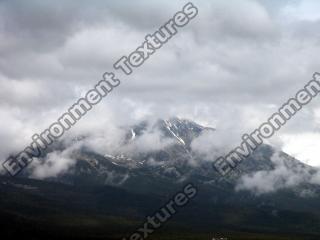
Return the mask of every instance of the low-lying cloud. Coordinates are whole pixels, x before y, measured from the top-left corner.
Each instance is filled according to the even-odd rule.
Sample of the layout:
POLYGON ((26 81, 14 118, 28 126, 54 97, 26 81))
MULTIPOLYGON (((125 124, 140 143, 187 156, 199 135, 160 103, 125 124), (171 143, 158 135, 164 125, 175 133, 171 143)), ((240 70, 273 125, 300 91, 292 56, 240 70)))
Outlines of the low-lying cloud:
POLYGON ((288 162, 285 157, 277 152, 272 156, 271 160, 274 164, 274 169, 268 170, 259 171, 249 174, 242 175, 236 187, 236 190, 248 190, 258 195, 267 193, 271 193, 279 190, 298 187, 300 194, 304 195, 308 194, 302 186, 302 184, 313 184, 320 185, 320 171, 316 169, 312 169, 308 166, 297 163, 297 161, 290 159, 288 162))

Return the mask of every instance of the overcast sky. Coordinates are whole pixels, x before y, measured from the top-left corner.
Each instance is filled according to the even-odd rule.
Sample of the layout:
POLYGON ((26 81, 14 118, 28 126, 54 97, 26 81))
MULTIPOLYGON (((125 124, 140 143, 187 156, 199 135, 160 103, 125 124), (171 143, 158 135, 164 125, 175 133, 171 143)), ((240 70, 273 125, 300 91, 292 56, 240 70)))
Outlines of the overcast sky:
MULTIPOLYGON (((311 79, 313 72, 320 71, 320 2, 315 0, 233 0, 194 0, 199 12, 196 17, 162 48, 158 51, 130 76, 118 75, 123 83, 117 88, 76 125, 70 134, 76 135, 82 132, 106 132, 110 135, 115 126, 130 124, 146 118, 165 118, 172 116, 187 118, 216 128, 231 138, 241 140, 241 134, 254 130, 311 79)), ((100 80, 103 72, 113 71, 112 66, 121 56, 129 54, 143 42, 145 35, 153 33, 183 7, 187 1, 94 1, 64 1, 34 0, 24 1, 0 0, 0 117, 1 121, 0 136, 0 156, 3 160, 11 153, 24 149, 31 141, 31 136, 42 131, 58 118, 69 106, 100 80)), ((303 161, 315 166, 320 166, 320 99, 316 99, 308 105, 271 139, 270 143, 303 161)))

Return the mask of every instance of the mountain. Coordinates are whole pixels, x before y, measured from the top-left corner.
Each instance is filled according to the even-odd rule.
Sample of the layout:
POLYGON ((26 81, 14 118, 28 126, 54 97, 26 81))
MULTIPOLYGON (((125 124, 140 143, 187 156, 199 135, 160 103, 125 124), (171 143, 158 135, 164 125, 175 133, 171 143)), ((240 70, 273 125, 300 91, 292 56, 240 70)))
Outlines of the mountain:
MULTIPOLYGON (((234 169, 230 175, 223 179, 212 166, 212 162, 216 157, 213 152, 209 160, 197 151, 193 151, 192 142, 199 137, 205 134, 215 134, 216 129, 203 126, 192 121, 175 117, 167 120, 158 120, 152 123, 144 121, 139 124, 126 128, 127 133, 119 152, 114 153, 113 149, 105 149, 105 154, 99 154, 84 146, 73 154, 73 158, 77 160, 75 165, 67 172, 49 180, 75 185, 108 185, 120 187, 124 189, 133 190, 142 193, 149 193, 155 190, 155 186, 159 186, 156 191, 166 192, 175 187, 176 183, 181 183, 191 181, 198 185, 211 186, 230 185, 233 191, 237 186, 244 176, 251 176, 257 173, 272 173, 282 167, 288 172, 297 176, 316 174, 317 169, 303 163, 283 152, 279 151, 268 145, 263 144, 246 159, 234 169), (273 161, 277 154, 277 162, 273 161)), ((318 193, 318 187, 310 185, 308 180, 302 179, 298 184, 294 184, 292 188, 297 194, 303 192, 318 193)), ((64 145, 60 144, 55 148, 64 149, 64 145)), ((80 139, 75 142, 84 140, 80 139)))
MULTIPOLYGON (((56 178, 48 179, 52 181, 57 181, 74 185, 100 185, 104 185, 119 186, 129 190, 133 188, 139 189, 140 192, 147 193, 154 190, 154 186, 158 185, 165 193, 171 186, 175 187, 171 183, 186 181, 192 174, 197 174, 194 167, 189 163, 195 160, 191 148, 191 142, 202 133, 206 131, 214 131, 214 128, 204 127, 194 122, 186 120, 181 120, 177 118, 173 118, 169 120, 159 120, 154 123, 142 122, 139 124, 128 128, 125 140, 123 145, 134 145, 142 137, 146 135, 150 135, 149 139, 158 137, 169 144, 161 148, 150 151, 142 151, 121 152, 115 155, 110 154, 107 148, 104 155, 96 153, 85 147, 81 148, 78 152, 74 153, 74 157, 77 161, 74 167, 68 173, 60 175, 56 178)), ((217 177, 217 173, 211 168, 212 174, 217 177)), ((203 169, 199 167, 196 171, 202 171, 203 169)), ((58 148, 64 148, 60 144, 58 148)), ((203 173, 199 174, 204 177, 203 173)))
MULTIPOLYGON (((235 239, 261 239, 277 239, 274 234, 281 239, 318 239, 320 235, 320 188, 309 181, 308 176, 315 174, 317 170, 267 145, 262 145, 248 158, 242 162, 232 174, 226 177, 221 177, 212 166, 211 162, 193 150, 192 142, 204 134, 217 134, 214 128, 206 127, 189 120, 172 118, 153 122, 142 122, 134 126, 126 127, 126 133, 122 148, 116 153, 111 149, 106 149, 105 154, 99 154, 84 146, 72 153, 76 163, 68 172, 43 180, 31 180, 28 172, 17 178, 1 177, 0 182, 0 214, 5 234, 9 236, 16 235, 10 226, 14 226, 27 235, 31 233, 38 233, 33 239, 62 237, 59 232, 67 239, 93 238, 118 239, 143 223, 144 216, 151 214, 186 184, 191 182, 198 187, 199 195, 169 223, 167 229, 171 234, 178 233, 198 234, 198 232, 208 233, 218 231, 235 239), (283 186, 272 191, 260 192, 254 191, 262 177, 262 187, 269 184, 266 180, 274 181, 273 176, 277 177, 276 186, 283 186), (253 188, 239 188, 246 178, 253 188), (258 232, 263 233, 263 237, 257 237, 258 232), (276 153, 278 157, 277 161, 273 160, 276 153), (152 147, 142 148, 148 144, 152 147), (31 226, 31 230, 24 226, 31 226), (246 237, 240 238, 244 233, 246 237), (153 142, 154 137, 158 140, 153 142)), ((58 143, 49 151, 62 150, 68 147, 62 143, 58 143)), ((159 239, 167 239, 165 234, 159 239)), ((85 136, 74 142, 82 140, 85 136)))

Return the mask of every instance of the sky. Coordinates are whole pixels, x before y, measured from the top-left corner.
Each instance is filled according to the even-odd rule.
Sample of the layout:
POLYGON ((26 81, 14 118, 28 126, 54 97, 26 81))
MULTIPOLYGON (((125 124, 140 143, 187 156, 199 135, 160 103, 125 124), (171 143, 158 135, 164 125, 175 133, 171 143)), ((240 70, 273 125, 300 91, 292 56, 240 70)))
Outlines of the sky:
MULTIPOLYGON (((118 137, 117 128, 147 119, 165 118, 176 116, 193 120, 201 124, 214 127, 228 138, 241 141, 241 135, 255 129, 310 80, 313 73, 320 70, 319 58, 320 52, 320 2, 313 0, 268 0, 206 0, 193 0, 193 4, 199 9, 198 16, 182 29, 130 76, 118 75, 123 83, 101 102, 67 134, 74 136, 89 133, 97 137, 94 142, 100 147, 116 145, 118 137), (100 135, 109 137, 108 141, 100 135)), ((104 72, 113 70, 112 66, 121 56, 129 54, 143 42, 146 35, 154 32, 184 6, 188 1, 97 1, 63 1, 35 0, 26 1, 0 0, 0 117, 2 125, 0 129, 0 158, 4 160, 11 154, 23 150, 31 141, 31 136, 45 129, 101 79, 104 72)), ((313 166, 320 166, 320 99, 316 98, 288 122, 268 143, 313 166)))

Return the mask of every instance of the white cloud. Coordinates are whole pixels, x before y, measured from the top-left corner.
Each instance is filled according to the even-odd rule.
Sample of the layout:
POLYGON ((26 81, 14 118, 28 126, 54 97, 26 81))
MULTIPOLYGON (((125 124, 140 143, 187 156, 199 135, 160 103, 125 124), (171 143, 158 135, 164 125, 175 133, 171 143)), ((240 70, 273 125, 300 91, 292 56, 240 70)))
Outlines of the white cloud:
POLYGON ((292 18, 296 20, 300 20, 315 21, 320 19, 320 15, 319 11, 320 5, 319 1, 315 0, 309 0, 305 1, 302 0, 298 1, 292 3, 294 4, 286 6, 283 10, 283 14, 287 15, 288 18, 292 18))
MULTIPOLYGON (((274 169, 270 170, 266 170, 258 171, 254 173, 250 174, 246 174, 242 176, 236 186, 236 190, 248 190, 258 195, 266 193, 274 192, 278 190, 288 188, 297 187, 301 184, 306 183, 320 184, 319 171, 315 172, 311 172, 309 168, 306 168, 301 165, 297 165, 289 159, 289 163, 284 156, 279 155, 279 153, 274 153, 271 160, 273 161, 274 165, 274 169)), ((306 194, 303 191, 299 194, 306 194)), ((300 190, 304 190, 302 187, 300 190)))
POLYGON ((296 134, 284 135, 281 138, 283 142, 284 146, 283 145, 283 150, 291 155, 307 164, 320 167, 320 150, 319 146, 320 138, 320 134, 318 133, 304 133, 300 134, 296 134))
MULTIPOLYGON (((317 1, 300 1, 296 4, 286 1, 228 1, 220 0, 216 1, 193 1, 199 9, 199 15, 193 20, 142 66, 129 76, 119 75, 123 83, 70 131, 71 136, 92 131, 98 135, 87 143, 101 153, 112 144, 105 135, 114 135, 114 139, 120 139, 121 131, 116 130, 122 125, 129 125, 144 118, 164 118, 174 115, 188 117, 200 122, 216 126, 219 131, 239 142, 241 134, 256 127, 268 117, 311 78, 312 73, 318 69, 319 43, 316 31, 319 7, 317 1), (311 20, 298 16, 312 16, 311 20)), ((1 123, 6 127, 0 129, 1 141, 5 143, 0 148, 0 155, 3 159, 27 145, 33 132, 39 132, 56 120, 79 95, 99 81, 103 72, 111 70, 114 62, 124 54, 128 54, 142 43, 146 34, 152 33, 183 6, 183 1, 152 2, 148 1, 69 1, 60 5, 50 1, 29 1, 25 3, 13 0, 0 2, 0 16, 7 21, 0 21, 0 100, 1 123)), ((318 135, 306 135, 314 130, 319 120, 312 110, 298 113, 284 130, 285 136, 293 136, 298 133, 302 134, 298 143, 286 138, 285 150, 289 153, 296 154, 314 165, 319 165, 317 146, 310 147, 312 139, 317 141, 318 135)), ((319 108, 319 100, 307 107, 319 108)), ((154 144, 162 144, 159 138, 155 137, 154 144)), ((151 142, 150 138, 145 138, 140 143, 151 142)))
POLYGON ((68 150, 60 152, 59 151, 55 151, 48 154, 45 159, 41 160, 41 161, 38 159, 34 159, 30 166, 31 172, 32 172, 31 177, 38 179, 42 179, 51 177, 55 177, 59 175, 68 171, 70 167, 74 165, 76 161, 70 155, 71 153, 69 148, 68 150))

